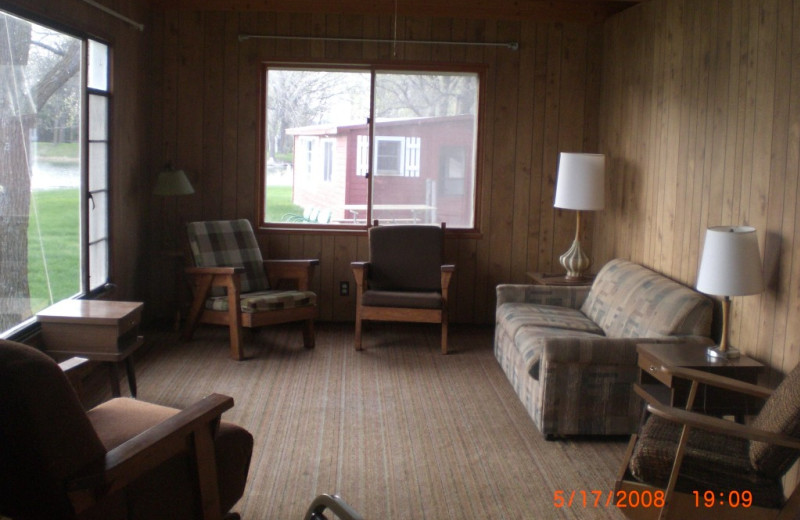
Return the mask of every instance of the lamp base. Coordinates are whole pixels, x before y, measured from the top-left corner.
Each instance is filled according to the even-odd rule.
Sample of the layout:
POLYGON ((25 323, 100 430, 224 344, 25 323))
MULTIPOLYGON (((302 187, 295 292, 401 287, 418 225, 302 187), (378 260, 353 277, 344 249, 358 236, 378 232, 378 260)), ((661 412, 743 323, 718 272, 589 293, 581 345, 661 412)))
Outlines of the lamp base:
POLYGON ((571 280, 582 279, 592 263, 582 249, 579 240, 575 239, 568 251, 561 255, 559 259, 561 264, 566 271, 566 278, 571 280))
POLYGON ((724 350, 721 350, 719 346, 714 346, 708 348, 706 352, 709 358, 724 360, 722 359, 735 359, 740 357, 740 353, 738 349, 732 347, 728 347, 724 350))

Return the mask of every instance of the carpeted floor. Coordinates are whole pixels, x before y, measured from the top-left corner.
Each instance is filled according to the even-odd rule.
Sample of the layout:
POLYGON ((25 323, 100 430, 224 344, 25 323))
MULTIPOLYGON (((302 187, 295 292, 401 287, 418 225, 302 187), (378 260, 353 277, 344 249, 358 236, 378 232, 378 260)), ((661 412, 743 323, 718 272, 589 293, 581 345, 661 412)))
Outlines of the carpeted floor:
POLYGON ((313 497, 321 493, 338 493, 367 519, 488 519, 623 518, 613 507, 579 504, 561 508, 554 507, 554 491, 610 491, 628 439, 588 438, 549 442, 543 439, 514 393, 492 354, 492 329, 452 326, 449 356, 440 355, 437 328, 424 325, 374 323, 365 330, 365 352, 354 352, 352 324, 318 324, 316 349, 304 350, 299 327, 264 328, 248 339, 246 361, 236 362, 228 357, 226 328, 200 327, 193 342, 180 342, 174 332, 148 332, 149 349, 136 361, 140 399, 180 408, 213 391, 233 396, 236 404, 223 418, 246 427, 256 438, 248 486, 237 508, 245 520, 300 519, 313 497))

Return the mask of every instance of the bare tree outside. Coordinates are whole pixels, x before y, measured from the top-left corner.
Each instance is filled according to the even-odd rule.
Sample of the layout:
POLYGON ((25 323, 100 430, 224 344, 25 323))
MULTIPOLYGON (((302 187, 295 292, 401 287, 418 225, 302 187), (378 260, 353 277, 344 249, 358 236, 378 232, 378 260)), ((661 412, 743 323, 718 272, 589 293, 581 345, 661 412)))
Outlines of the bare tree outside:
POLYGON ((32 316, 31 300, 29 239, 32 205, 32 176, 37 141, 60 142, 70 140, 77 143, 80 113, 80 91, 79 76, 81 57, 81 41, 4 13, 0 12, 0 231, 3 243, 0 253, 0 331, 5 331, 32 316))

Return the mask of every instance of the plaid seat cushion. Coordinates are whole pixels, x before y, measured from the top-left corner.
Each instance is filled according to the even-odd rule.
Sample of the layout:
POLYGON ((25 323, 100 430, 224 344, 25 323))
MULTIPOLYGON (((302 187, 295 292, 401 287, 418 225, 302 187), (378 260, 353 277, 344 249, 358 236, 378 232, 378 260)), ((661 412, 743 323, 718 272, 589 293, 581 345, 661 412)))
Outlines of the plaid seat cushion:
MULTIPOLYGON (((316 293, 308 291, 291 291, 269 290, 245 294, 240 298, 241 310, 249 313, 272 310, 279 310, 316 305, 316 293)), ((223 311, 228 311, 228 303, 227 296, 215 296, 206 300, 206 308, 210 310, 223 311)))
MULTIPOLYGON (((752 492, 754 505, 771 508, 780 508, 784 500, 782 484, 779 479, 770 478, 756 471, 750 464, 748 455, 749 441, 742 439, 696 429, 691 429, 676 488, 680 491, 690 493, 694 490, 711 490, 716 493, 725 493, 732 490, 748 490, 752 492)), ((662 487, 666 487, 672 468, 682 427, 680 424, 651 415, 642 428, 629 464, 632 475, 638 480, 662 487)))
MULTIPOLYGON (((243 267, 245 272, 241 279, 241 289, 242 293, 269 290, 269 283, 263 265, 263 259, 250 222, 245 219, 234 220, 193 222, 187 225, 189 240, 196 267, 243 267)), ((212 295, 219 296, 224 295, 224 288, 212 288, 212 295)))

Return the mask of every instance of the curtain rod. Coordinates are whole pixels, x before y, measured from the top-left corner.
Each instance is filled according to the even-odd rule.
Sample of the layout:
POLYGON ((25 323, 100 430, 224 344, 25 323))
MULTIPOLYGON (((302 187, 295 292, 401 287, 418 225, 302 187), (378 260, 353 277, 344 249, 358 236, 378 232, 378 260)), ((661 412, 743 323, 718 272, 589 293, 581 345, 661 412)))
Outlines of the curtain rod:
POLYGON ((240 34, 238 38, 240 42, 250 39, 272 39, 295 40, 330 41, 345 42, 401 44, 424 44, 445 45, 468 46, 503 47, 518 51, 519 46, 518 42, 502 42, 498 43, 488 42, 437 41, 425 40, 406 40, 384 39, 356 38, 330 37, 296 36, 264 35, 244 34, 240 34))
POLYGON ((133 20, 103 5, 98 3, 93 0, 81 0, 84 2, 106 13, 123 21, 136 28, 140 31, 144 31, 144 25, 133 20))

